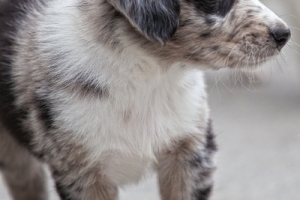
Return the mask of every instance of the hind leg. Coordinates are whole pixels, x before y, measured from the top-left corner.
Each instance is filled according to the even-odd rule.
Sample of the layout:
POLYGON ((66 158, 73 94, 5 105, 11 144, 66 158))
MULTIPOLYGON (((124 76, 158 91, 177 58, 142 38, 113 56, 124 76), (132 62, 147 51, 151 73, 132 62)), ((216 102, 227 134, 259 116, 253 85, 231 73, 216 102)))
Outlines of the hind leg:
POLYGON ((47 200, 47 188, 44 168, 41 163, 34 158, 25 148, 21 146, 5 131, 3 127, 0 126, 0 168, 9 191, 14 200, 47 200))

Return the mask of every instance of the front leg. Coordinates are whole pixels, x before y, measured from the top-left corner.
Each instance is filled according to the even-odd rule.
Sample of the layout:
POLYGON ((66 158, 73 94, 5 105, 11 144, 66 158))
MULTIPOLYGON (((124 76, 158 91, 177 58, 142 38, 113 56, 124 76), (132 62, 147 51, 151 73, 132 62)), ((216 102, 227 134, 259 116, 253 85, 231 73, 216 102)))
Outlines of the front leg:
POLYGON ((215 144, 210 121, 204 135, 200 135, 196 137, 185 138, 185 139, 178 141, 176 147, 163 154, 159 159, 158 170, 160 189, 162 200, 208 200, 212 191, 213 184, 212 175, 215 170, 215 167, 213 161, 213 156, 217 148, 215 144))
POLYGON ((56 171, 52 172, 56 184, 56 188, 61 200, 118 200, 118 188, 106 179, 104 175, 99 174, 92 170, 84 173, 80 172, 82 169, 71 171, 56 171))

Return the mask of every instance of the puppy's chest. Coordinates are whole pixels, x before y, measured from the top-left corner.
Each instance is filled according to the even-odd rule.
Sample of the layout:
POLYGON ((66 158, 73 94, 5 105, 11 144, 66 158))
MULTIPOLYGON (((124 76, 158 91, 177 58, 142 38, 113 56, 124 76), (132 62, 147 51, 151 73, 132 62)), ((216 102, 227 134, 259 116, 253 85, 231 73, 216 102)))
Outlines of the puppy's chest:
MULTIPOLYGON (((114 89, 110 89, 108 97, 96 98, 88 95, 83 98, 69 98, 67 93, 57 109, 59 115, 57 119, 65 129, 76 137, 84 139, 83 143, 90 156, 90 160, 102 162, 105 160, 107 170, 112 172, 108 174, 116 174, 124 169, 134 169, 125 173, 133 179, 137 179, 139 173, 148 166, 155 162, 157 153, 171 145, 174 140, 192 134, 199 134, 199 127, 204 126, 208 116, 205 91, 202 76, 198 74, 198 76, 187 78, 192 80, 183 80, 173 83, 171 80, 154 86, 150 84, 138 90, 114 89)), ((123 182, 121 179, 115 182, 123 182)), ((122 177, 119 173, 118 178, 122 177)))

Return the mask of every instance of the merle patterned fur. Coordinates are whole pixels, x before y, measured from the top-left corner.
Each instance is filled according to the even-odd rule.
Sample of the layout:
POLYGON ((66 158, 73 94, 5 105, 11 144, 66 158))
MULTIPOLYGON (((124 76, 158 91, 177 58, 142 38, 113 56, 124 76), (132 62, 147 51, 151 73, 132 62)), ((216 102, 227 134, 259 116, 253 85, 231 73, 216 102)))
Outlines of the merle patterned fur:
POLYGON ((208 200, 213 190, 214 155, 217 150, 210 120, 204 81, 202 71, 206 69, 219 69, 223 67, 238 68, 246 67, 251 69, 272 58, 279 53, 290 37, 290 33, 285 23, 257 0, 78 0, 0 0, 0 167, 7 185, 14 200, 47 200, 46 179, 42 163, 49 165, 59 195, 62 200, 116 200, 118 196, 118 187, 137 181, 149 170, 157 170, 162 200, 208 200))

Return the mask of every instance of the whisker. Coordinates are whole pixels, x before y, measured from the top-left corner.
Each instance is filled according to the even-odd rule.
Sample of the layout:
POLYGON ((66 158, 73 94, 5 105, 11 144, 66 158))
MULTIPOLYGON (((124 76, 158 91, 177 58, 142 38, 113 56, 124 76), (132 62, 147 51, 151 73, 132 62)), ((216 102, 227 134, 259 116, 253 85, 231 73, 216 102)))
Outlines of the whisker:
POLYGON ((275 58, 277 65, 277 66, 284 75, 284 72, 279 62, 277 57, 275 58))
POLYGON ((278 54, 280 55, 283 61, 288 68, 290 71, 291 69, 291 68, 287 62, 286 61, 282 53, 278 54))
MULTIPOLYGON (((220 92, 218 86, 218 84, 219 80, 216 80, 217 77, 215 76, 215 83, 212 88, 211 90, 215 87, 216 87, 218 95, 220 102, 222 100, 221 97, 220 92)), ((218 72, 219 74, 219 71, 218 72)))
POLYGON ((289 47, 298 55, 300 56, 300 54, 295 48, 295 46, 300 47, 300 45, 296 43, 291 40, 287 45, 289 47), (289 44, 290 43, 292 44, 289 44))
POLYGON ((288 14, 284 14, 280 15, 277 15, 282 18, 286 16, 292 17, 296 19, 298 19, 300 18, 294 15, 288 14))
POLYGON ((224 83, 222 79, 221 79, 225 72, 224 72, 220 78, 219 81, 220 79, 220 81, 227 90, 228 88, 228 92, 229 91, 233 94, 235 94, 231 89, 227 87, 225 83, 224 83))
POLYGON ((289 26, 289 27, 294 29, 300 31, 300 28, 298 28, 293 26, 289 26))
POLYGON ((196 52, 195 52, 191 54, 186 58, 185 62, 189 61, 192 56, 195 55, 196 52))
POLYGON ((294 51, 296 54, 300 56, 300 53, 296 50, 294 48, 294 51))
POLYGON ((290 42, 294 45, 297 45, 295 46, 300 47, 300 45, 295 42, 291 40, 290 42))

